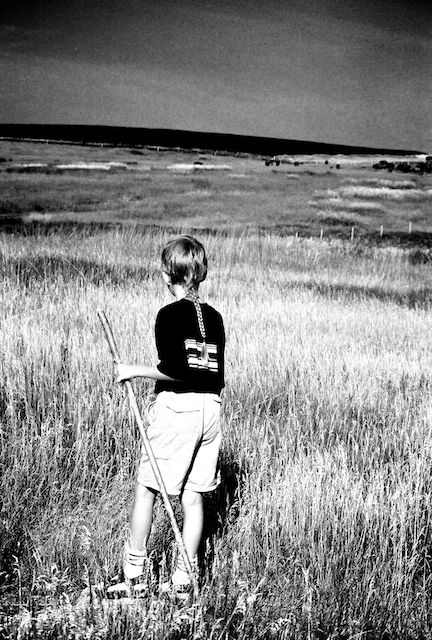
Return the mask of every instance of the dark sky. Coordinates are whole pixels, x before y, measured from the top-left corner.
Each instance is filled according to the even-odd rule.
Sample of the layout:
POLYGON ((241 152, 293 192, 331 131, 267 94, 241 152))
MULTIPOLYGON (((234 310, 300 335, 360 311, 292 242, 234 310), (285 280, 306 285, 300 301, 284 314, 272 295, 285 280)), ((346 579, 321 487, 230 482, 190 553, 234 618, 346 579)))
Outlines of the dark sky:
POLYGON ((173 128, 281 137, 339 143, 432 150, 432 0, 172 0, 35 0, 30 4, 19 0, 3 2, 0 11, 1 71, 0 122, 71 123, 173 128))

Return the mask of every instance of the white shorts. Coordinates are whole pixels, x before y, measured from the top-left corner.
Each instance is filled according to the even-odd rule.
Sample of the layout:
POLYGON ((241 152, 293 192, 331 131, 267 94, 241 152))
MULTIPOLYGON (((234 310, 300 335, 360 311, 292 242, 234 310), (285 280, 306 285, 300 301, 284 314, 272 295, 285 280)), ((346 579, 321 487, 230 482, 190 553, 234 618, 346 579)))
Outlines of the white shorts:
MULTIPOLYGON (((200 492, 206 492, 214 490, 219 485, 218 460, 221 439, 220 418, 221 399, 217 394, 197 393, 178 393, 165 391, 158 394, 156 401, 151 405, 148 411, 149 424, 147 434, 168 493, 172 495, 180 495, 184 489, 200 492)), ((137 482, 152 489, 159 490, 158 484, 152 470, 144 445, 138 471, 137 482)))

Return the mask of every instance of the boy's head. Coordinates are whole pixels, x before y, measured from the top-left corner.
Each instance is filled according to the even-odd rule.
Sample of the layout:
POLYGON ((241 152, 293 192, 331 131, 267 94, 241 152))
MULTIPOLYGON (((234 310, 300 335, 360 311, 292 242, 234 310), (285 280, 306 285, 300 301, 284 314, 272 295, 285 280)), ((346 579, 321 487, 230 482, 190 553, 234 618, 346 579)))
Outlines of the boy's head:
POLYGON ((187 235, 183 235, 167 243, 162 252, 162 267, 163 271, 169 278, 171 285, 180 284, 189 290, 198 287, 201 282, 205 280, 207 273, 207 259, 203 245, 197 240, 191 236, 187 235))

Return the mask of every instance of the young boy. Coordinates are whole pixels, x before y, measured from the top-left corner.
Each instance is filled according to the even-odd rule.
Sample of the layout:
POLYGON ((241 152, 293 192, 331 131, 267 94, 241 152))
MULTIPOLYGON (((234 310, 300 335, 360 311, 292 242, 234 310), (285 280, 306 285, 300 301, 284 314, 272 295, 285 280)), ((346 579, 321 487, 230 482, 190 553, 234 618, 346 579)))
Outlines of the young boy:
MULTIPOLYGON (((225 337, 222 317, 214 308, 199 301, 198 290, 207 273, 207 260, 203 245, 191 236, 184 235, 169 242, 162 251, 162 277, 176 301, 162 308, 156 318, 155 335, 159 361, 157 367, 123 364, 118 365, 118 383, 138 376, 155 379, 156 400, 149 410, 148 437, 168 493, 172 495, 180 495, 183 513, 183 541, 192 565, 197 566, 196 558, 203 527, 203 508, 202 493, 215 489, 218 485, 217 464, 221 437, 219 416, 220 412, 220 393, 224 385, 224 357, 225 337)), ((154 500, 159 489, 144 448, 136 481, 135 498, 130 523, 130 536, 125 546, 123 567, 124 581, 107 589, 110 596, 129 595, 142 589, 145 583, 143 568, 152 520, 154 500)), ((173 587, 178 593, 187 591, 190 587, 190 579, 180 554, 171 580, 173 587)))

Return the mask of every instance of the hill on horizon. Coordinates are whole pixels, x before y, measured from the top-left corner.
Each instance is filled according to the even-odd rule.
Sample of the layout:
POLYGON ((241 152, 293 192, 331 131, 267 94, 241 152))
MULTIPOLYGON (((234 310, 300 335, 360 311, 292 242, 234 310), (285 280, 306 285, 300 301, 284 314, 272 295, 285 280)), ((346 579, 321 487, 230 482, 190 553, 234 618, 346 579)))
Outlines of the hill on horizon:
POLYGON ((180 130, 94 125, 0 124, 0 138, 43 140, 81 144, 99 144, 136 147, 145 146, 196 151, 208 151, 220 153, 243 153, 255 155, 272 156, 286 154, 294 155, 299 154, 380 154, 403 155, 419 154, 424 152, 416 150, 377 148, 298 140, 208 132, 200 132, 180 130))

